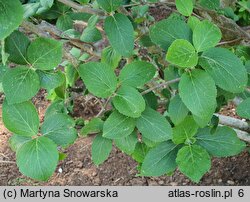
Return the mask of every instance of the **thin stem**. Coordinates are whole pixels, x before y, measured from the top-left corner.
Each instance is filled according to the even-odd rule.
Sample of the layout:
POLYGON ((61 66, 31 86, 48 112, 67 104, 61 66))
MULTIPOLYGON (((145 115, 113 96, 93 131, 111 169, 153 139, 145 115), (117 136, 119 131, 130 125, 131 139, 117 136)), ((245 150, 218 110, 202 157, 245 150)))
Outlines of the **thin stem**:
POLYGON ((98 114, 95 116, 98 117, 102 116, 104 112, 105 112, 108 105, 112 97, 111 95, 109 98, 108 96, 108 98, 102 107, 102 108, 98 114))
POLYGON ((141 94, 144 95, 154 90, 162 87, 167 86, 171 84, 176 83, 180 81, 180 78, 178 78, 168 81, 162 83, 152 87, 142 92, 141 94))
POLYGON ((238 38, 233 40, 227 41, 223 41, 217 44, 219 45, 223 45, 233 43, 241 40, 241 38, 238 38))
POLYGON ((2 161, 1 159, 0 163, 11 164, 16 164, 16 162, 12 161, 2 161))

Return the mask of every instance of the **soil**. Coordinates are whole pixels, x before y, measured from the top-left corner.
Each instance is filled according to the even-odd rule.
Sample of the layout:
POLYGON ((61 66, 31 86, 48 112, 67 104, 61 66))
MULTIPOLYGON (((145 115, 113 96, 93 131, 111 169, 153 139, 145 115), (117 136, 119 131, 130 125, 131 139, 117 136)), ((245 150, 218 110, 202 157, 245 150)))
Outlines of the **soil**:
MULTIPOLYGON (((0 98, 0 171, 0 186, 9 185, 70 185, 74 186, 93 185, 120 185, 139 186, 170 185, 174 186, 179 185, 250 185, 250 154, 246 151, 239 155, 234 157, 218 159, 219 158, 214 158, 212 162, 212 169, 204 176, 199 184, 194 184, 177 170, 172 176, 152 177, 137 177, 137 163, 131 158, 114 147, 108 160, 98 167, 93 164, 91 160, 91 143, 94 136, 86 137, 87 138, 79 137, 75 143, 65 150, 67 157, 66 159, 60 162, 55 173, 48 182, 38 182, 30 179, 22 175, 19 171, 15 163, 15 154, 8 145, 8 140, 11 135, 3 125, 1 115, 2 107, 0 98)), ((88 102, 86 101, 84 97, 79 97, 75 100, 76 106, 74 109, 74 117, 90 118, 98 113, 98 102, 94 99, 87 98, 88 102), (90 105, 94 109, 88 110, 85 108, 90 105), (80 104, 81 103, 87 103, 87 106, 80 104), (92 99, 92 104, 88 103, 92 99)), ((46 108, 49 104, 49 102, 45 100, 45 96, 42 90, 33 100, 39 112, 41 121, 42 121, 46 108)), ((234 107, 231 103, 223 109, 221 113, 234 116, 234 107)))

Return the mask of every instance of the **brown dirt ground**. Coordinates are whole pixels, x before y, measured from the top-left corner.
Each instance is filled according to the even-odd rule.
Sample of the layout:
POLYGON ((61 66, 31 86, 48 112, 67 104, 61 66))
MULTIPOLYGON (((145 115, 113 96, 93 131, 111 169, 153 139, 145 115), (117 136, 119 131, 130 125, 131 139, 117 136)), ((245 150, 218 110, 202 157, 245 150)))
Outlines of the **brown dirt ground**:
MULTIPOLYGON (((91 144, 93 136, 85 138, 79 138, 75 143, 65 150, 68 155, 66 159, 60 162, 56 171, 52 177, 48 182, 38 182, 30 179, 24 176, 19 172, 15 162, 15 154, 10 149, 8 145, 8 138, 10 137, 10 133, 4 127, 1 120, 1 104, 0 106, 0 185, 73 185, 77 186, 90 185, 133 185, 131 186, 141 185, 145 186, 152 185, 196 185, 178 171, 175 172, 173 176, 153 177, 137 177, 137 163, 131 158, 114 147, 109 159, 97 168, 91 161, 91 144), (63 170, 60 174, 59 170, 63 170)), ((250 185, 250 156, 248 152, 243 153, 234 157, 218 159, 214 157, 212 164, 212 168, 209 173, 206 174, 198 185, 250 185)), ((43 115, 48 104, 48 103, 44 98, 44 93, 39 93, 39 95, 33 100, 40 114, 41 121, 43 119, 43 115)), ((234 116, 234 105, 229 105, 221 112, 228 113, 234 116)), ((89 111, 87 109, 86 114, 79 113, 83 116, 89 118, 89 111)), ((81 104, 80 111, 84 110, 81 104)), ((79 102, 79 97, 76 101, 79 102)))

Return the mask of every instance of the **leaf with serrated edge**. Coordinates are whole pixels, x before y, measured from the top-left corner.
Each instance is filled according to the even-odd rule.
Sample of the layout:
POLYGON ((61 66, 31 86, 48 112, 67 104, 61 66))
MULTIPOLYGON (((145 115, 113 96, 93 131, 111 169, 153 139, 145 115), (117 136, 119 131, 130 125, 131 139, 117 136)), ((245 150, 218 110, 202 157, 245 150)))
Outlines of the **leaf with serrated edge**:
POLYGON ((211 160, 209 155, 206 150, 201 147, 197 145, 188 145, 190 146, 185 146, 181 148, 178 152, 176 160, 177 163, 180 171, 188 177, 193 181, 197 183, 198 183, 204 174, 210 170, 211 166, 211 160))
POLYGON ((177 167, 176 161, 176 158, 178 150, 178 146, 174 144, 170 141, 168 141, 160 144, 155 147, 148 152, 143 162, 141 170, 141 174, 144 176, 160 176, 172 171, 177 167))
POLYGON ((176 0, 176 7, 179 12, 183 15, 186 16, 190 16, 192 14, 193 8, 193 0, 176 0))
POLYGON ((220 29, 215 25, 211 22, 207 20, 205 20, 201 22, 197 24, 197 25, 193 31, 193 42, 194 46, 198 52, 201 52, 209 49, 210 48, 215 47, 218 43, 221 40, 222 36, 220 29))
POLYGON ((104 25, 104 29, 106 33, 110 43, 116 52, 123 56, 128 57, 132 55, 134 47, 134 33, 133 35, 134 30, 132 24, 128 18, 128 17, 122 14, 118 13, 115 14, 115 15, 107 17, 105 20, 104 25))
POLYGON ((120 73, 119 78, 122 85, 128 85, 133 87, 137 87, 142 86, 153 78, 156 72, 156 68, 150 63, 149 63, 142 61, 136 61, 129 64, 124 67, 123 68, 120 73))
POLYGON ((133 118, 137 118, 141 116, 141 114, 145 109, 145 102, 142 96, 135 88, 128 86, 121 86, 121 88, 116 92, 116 96, 113 99, 113 103, 115 108, 122 114, 133 118))
POLYGON ((26 143, 19 148, 16 155, 17 163, 17 165, 21 173, 27 176, 37 180, 44 181, 48 180, 50 176, 51 177, 55 170, 58 162, 59 156, 57 149, 57 145, 51 140, 47 138, 42 136, 32 140, 26 143))
POLYGON ((210 132, 211 128, 205 128, 200 130, 196 136, 197 142, 195 142, 204 148, 212 155, 216 157, 226 157, 236 155, 243 151, 245 149, 246 145, 245 143, 238 138, 236 132, 232 129, 228 127, 218 127, 214 133, 212 135, 210 132))
POLYGON ((182 39, 177 39, 172 43, 167 52, 166 59, 169 62, 175 65, 185 68, 189 67, 193 67, 197 65, 198 61, 198 55, 194 48, 192 44, 186 40, 182 39))
POLYGON ((24 66, 8 69, 3 78, 3 89, 9 104, 13 104, 20 103, 27 101, 36 95, 36 94, 40 88, 40 82, 38 74, 32 69, 24 66))
POLYGON ((112 149, 112 140, 105 138, 100 135, 97 135, 93 141, 92 146, 91 155, 92 153, 92 159, 95 165, 98 165, 104 162, 108 157, 112 149))
POLYGON ((148 107, 147 107, 145 111, 143 112, 141 116, 137 121, 136 125, 138 129, 142 134, 142 136, 143 136, 150 140, 154 142, 159 142, 168 140, 172 138, 172 130, 170 125, 164 116, 163 116, 158 112, 148 107))
POLYGON ((30 45, 27 52, 28 60, 32 65, 34 68, 42 70, 50 70, 55 68, 61 63, 62 59, 62 43, 52 39, 44 38, 36 38, 30 45))
POLYGON ((67 145, 71 144, 76 140, 77 136, 77 132, 74 127, 75 125, 75 123, 73 119, 69 116, 65 114, 59 113, 60 114, 56 114, 52 115, 45 119, 45 120, 41 128, 41 133, 45 136, 51 139, 58 145, 66 146, 67 145))
POLYGON ((126 137, 132 133, 135 127, 135 119, 123 115, 116 111, 114 111, 108 118, 104 123, 103 130, 103 137, 111 139, 117 139, 126 137))
POLYGON ((114 142, 117 147, 122 151, 129 155, 130 155, 134 152, 136 145, 138 141, 138 140, 136 132, 132 132, 129 136, 123 138, 115 139, 114 142))
POLYGON ((237 106, 237 114, 242 117, 245 118, 250 119, 250 98, 249 98, 245 100, 237 106))
POLYGON ((85 84, 88 90, 93 94, 99 97, 105 98, 110 96, 115 92, 117 85, 117 79, 115 74, 110 66, 104 63, 93 62, 89 62, 79 66, 79 73, 85 84))
POLYGON ((199 63, 211 76, 219 87, 225 90, 230 92, 237 93, 242 92, 245 88, 247 84, 248 78, 246 69, 239 58, 230 51, 224 48, 211 48, 203 53, 199 61, 199 63))
POLYGON ((205 71, 196 69, 189 73, 184 73, 181 77, 181 79, 179 84, 180 96, 183 102, 192 113, 197 116, 201 117, 206 116, 214 112, 216 104, 216 96, 217 92, 214 81, 213 80, 205 71))
POLYGON ((33 136, 37 135, 39 126, 39 119, 38 114, 34 105, 30 102, 25 102, 18 104, 9 105, 6 100, 5 100, 3 104, 2 113, 3 118, 3 122, 6 128, 10 131, 19 135, 26 136, 33 136))

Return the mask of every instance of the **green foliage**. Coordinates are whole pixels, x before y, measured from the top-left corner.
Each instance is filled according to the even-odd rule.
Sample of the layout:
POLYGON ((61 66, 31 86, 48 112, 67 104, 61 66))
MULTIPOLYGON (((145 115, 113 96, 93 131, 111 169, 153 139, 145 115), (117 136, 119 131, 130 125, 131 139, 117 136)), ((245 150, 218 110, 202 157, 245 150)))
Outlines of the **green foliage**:
POLYGON ((114 142, 117 147, 122 151, 129 155, 131 155, 135 150, 136 145, 138 141, 137 135, 136 132, 132 132, 129 136, 123 138, 115 139, 114 142))
POLYGON ((58 161, 64 160, 67 154, 59 152, 74 143, 78 136, 78 130, 83 137, 92 134, 97 134, 92 143, 92 159, 95 165, 99 165, 107 159, 114 145, 123 152, 131 156, 138 164, 137 168, 140 176, 159 176, 175 172, 176 168, 197 184, 202 177, 211 168, 211 157, 225 157, 237 155, 246 148, 246 144, 237 137, 236 133, 232 128, 221 126, 218 117, 213 114, 237 96, 243 99, 237 108, 237 114, 243 118, 250 119, 249 89, 250 55, 249 47, 241 45, 231 47, 231 41, 222 48, 214 46, 221 46, 222 33, 217 25, 206 19, 202 21, 193 15, 194 3, 207 9, 215 10, 235 20, 240 24, 247 22, 249 6, 245 0, 238 1, 236 8, 220 9, 220 1, 190 0, 176 0, 176 7, 181 16, 175 12, 165 19, 159 21, 150 15, 150 5, 157 0, 146 1, 143 5, 136 5, 140 1, 88 0, 78 0, 74 2, 92 7, 84 12, 77 12, 72 8, 54 0, 36 0, 22 1, 22 6, 18 0, 0 0, 0 38, 1 42, 0 77, 0 92, 4 92, 5 98, 2 108, 2 117, 5 127, 13 133, 9 141, 11 149, 16 152, 17 164, 21 173, 36 180, 46 181, 55 171, 58 161), (47 99, 52 102, 46 111, 43 119, 39 121, 39 115, 31 100, 41 88, 46 90, 47 99), (87 115, 88 109, 93 104, 95 117, 88 117, 86 121, 76 113, 87 115), (23 24, 21 29, 17 28, 24 19, 32 16, 32 20, 23 24), (85 27, 80 27, 79 21, 84 21, 85 27), (46 21, 34 26, 30 23, 46 21), (55 23, 56 29, 46 23, 55 23), (35 36, 49 36, 54 39, 35 36), (103 24, 104 30, 99 26, 103 24), (36 35, 26 31, 30 30, 36 35))
POLYGON ((250 119, 250 98, 249 98, 245 100, 241 103, 240 104, 237 108, 237 114, 242 117, 245 118, 250 119))
POLYGON ((120 81, 122 85, 128 85, 134 87, 138 87, 142 86, 152 79, 154 76, 156 72, 156 68, 151 64, 143 61, 135 61, 137 62, 133 62, 125 66, 120 73, 119 78, 120 81))
POLYGON ((122 5, 122 0, 97 0, 98 3, 105 11, 110 12, 114 11, 122 5))
POLYGON ((187 116, 180 124, 176 125, 173 129, 173 142, 176 144, 186 143, 189 144, 193 142, 194 142, 193 136, 196 134, 199 127, 194 120, 192 116, 187 116))
POLYGON ((9 60, 17 64, 21 64, 23 65, 27 64, 27 59, 26 61, 27 55, 27 49, 30 43, 30 41, 28 37, 23 34, 23 33, 18 31, 14 31, 11 35, 6 38, 5 45, 5 50, 9 55, 9 60))
POLYGON ((185 68, 189 67, 193 67, 197 65, 198 61, 198 55, 195 50, 191 43, 186 40, 182 39, 177 39, 172 43, 167 52, 166 58, 168 62, 169 62, 175 65, 185 68))
POLYGON ((39 118, 36 110, 34 106, 31 102, 24 102, 19 104, 9 105, 7 101, 5 100, 3 104, 2 114, 3 116, 3 122, 6 128, 10 131, 16 134, 24 136, 33 136, 37 135, 39 126, 39 118))
POLYGON ((109 65, 102 63, 93 62, 89 62, 89 63, 84 64, 79 67, 79 73, 81 77, 85 83, 89 91, 95 95, 99 97, 103 97, 103 98, 111 96, 115 91, 117 86, 117 79, 112 69, 109 65))
POLYGON ((114 111, 105 122, 103 128, 103 137, 111 139, 117 139, 124 138, 131 134, 134 130, 136 121, 135 120, 135 119, 128 117, 125 116, 116 111, 114 111))
POLYGON ((188 114, 189 111, 182 101, 179 95, 177 95, 171 99, 169 105, 168 109, 168 113, 172 122, 176 125, 177 125, 183 121, 188 114))
POLYGON ((110 43, 116 52, 123 56, 127 57, 131 56, 134 48, 134 32, 133 34, 134 29, 131 22, 130 21, 125 15, 117 13, 117 14, 107 17, 104 24, 104 29, 106 33, 110 43))
POLYGON ((98 118, 94 118, 90 121, 88 121, 90 122, 86 124, 81 130, 81 135, 86 136, 91 133, 98 133, 102 131, 103 130, 103 126, 104 122, 100 119, 98 118))
POLYGON ((216 104, 216 89, 215 84, 212 78, 205 71, 201 70, 195 70, 189 73, 184 73, 181 78, 181 80, 179 84, 180 96, 183 102, 191 112, 195 115, 199 117, 206 117, 206 116, 211 114, 211 112, 214 112, 216 104))
POLYGON ((73 119, 67 115, 66 114, 58 113, 59 114, 52 115, 45 119, 45 120, 41 127, 41 133, 45 136, 49 138, 54 141, 57 145, 64 146, 66 146, 73 143, 76 139, 77 137, 77 133, 74 127, 75 125, 75 123, 73 119))
POLYGON ((238 93, 243 91, 247 84, 247 79, 248 81, 246 70, 239 58, 234 55, 233 53, 226 49, 222 48, 211 48, 203 53, 200 59, 200 64, 211 76, 219 87, 227 91, 235 93, 238 93))
POLYGON ((32 69, 24 66, 14 68, 10 69, 9 68, 5 75, 4 73, 3 82, 3 89, 9 104, 12 104, 21 103, 30 99, 37 93, 40 88, 40 82, 38 74, 32 69))
POLYGON ((184 39, 190 42, 192 41, 192 32, 190 28, 188 26, 183 20, 174 18, 169 18, 164 20, 163 20, 154 24, 154 25, 150 27, 150 37, 153 42, 157 45, 166 50, 167 50, 172 43, 173 42, 177 39, 184 39))
POLYGON ((160 176, 173 171, 176 169, 177 165, 175 160, 177 156, 178 148, 178 146, 177 146, 170 141, 166 141, 168 142, 163 142, 154 148, 149 151, 145 157, 144 161, 143 162, 141 170, 141 174, 145 176, 160 176))
POLYGON ((192 13, 194 5, 193 4, 193 0, 176 0, 176 5, 177 9, 182 15, 186 16, 190 16, 192 13))
POLYGON ((95 165, 98 165, 104 162, 108 157, 112 149, 112 140, 105 138, 100 135, 97 135, 94 140, 92 144, 92 152, 91 150, 92 155, 92 159, 95 165))
POLYGON ((164 116, 163 116, 154 110, 150 108, 146 108, 146 109, 142 114, 141 116, 137 121, 136 125, 140 132, 141 132, 142 136, 154 142, 160 142, 168 140, 172 138, 172 130, 170 125, 164 116))
POLYGON ((45 137, 39 137, 23 144, 17 151, 16 157, 17 161, 17 164, 21 173, 32 178, 37 180, 44 181, 48 180, 49 178, 54 172, 56 168, 58 162, 59 156, 59 154, 57 150, 57 145, 51 140, 45 137))
POLYGON ((142 96, 135 88, 128 86, 121 86, 121 88, 116 92, 116 96, 112 99, 115 108, 122 114, 129 117, 136 118, 140 117, 142 113, 145 109, 145 101, 142 96))
POLYGON ((196 47, 197 52, 201 52, 213 47, 217 45, 217 44, 221 39, 221 32, 219 28, 215 25, 207 20, 204 20, 196 25, 193 31, 193 42, 195 49, 196 47))
POLYGON ((38 38, 32 42, 28 48, 27 52, 28 60, 32 65, 34 68, 42 70, 50 70, 55 68, 61 63, 62 57, 62 43, 51 39, 43 38, 38 38), (53 58, 53 60, 50 59, 53 58))
POLYGON ((228 127, 218 127, 215 132, 211 134, 210 128, 205 128, 200 130, 197 135, 196 140, 197 138, 197 144, 198 144, 204 148, 212 155, 218 157, 226 157, 236 155, 243 151, 245 149, 246 145, 245 143, 239 140, 235 131, 232 129, 228 127))
POLYGON ((211 165, 211 160, 209 155, 206 150, 201 147, 197 145, 188 145, 190 146, 185 146, 181 148, 178 152, 176 160, 178 166, 181 172, 183 173, 195 182, 199 182, 202 176, 210 169, 211 165))
POLYGON ((7 0, 0 0, 0 14, 1 12, 0 19, 0 24, 2 25, 0 28, 0 40, 2 40, 6 38, 9 35, 22 23, 23 17, 23 9, 21 4, 19 0, 5 1, 7 0))

